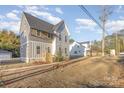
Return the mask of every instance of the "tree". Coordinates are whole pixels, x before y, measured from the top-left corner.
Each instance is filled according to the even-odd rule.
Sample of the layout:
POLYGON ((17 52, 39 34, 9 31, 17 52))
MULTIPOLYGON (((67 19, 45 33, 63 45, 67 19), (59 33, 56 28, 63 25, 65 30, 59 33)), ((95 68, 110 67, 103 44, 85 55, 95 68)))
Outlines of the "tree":
POLYGON ((73 43, 75 40, 71 38, 70 40, 69 38, 69 43, 73 43))
POLYGON ((92 49, 91 48, 92 52, 92 53, 96 53, 97 56, 101 51, 101 41, 94 40, 92 43, 91 47, 92 49))
POLYGON ((11 56, 15 57, 19 57, 19 51, 20 43, 20 39, 18 35, 17 35, 12 31, 8 31, 4 29, 5 30, 0 31, 0 49, 4 49, 12 52, 13 55, 11 56))

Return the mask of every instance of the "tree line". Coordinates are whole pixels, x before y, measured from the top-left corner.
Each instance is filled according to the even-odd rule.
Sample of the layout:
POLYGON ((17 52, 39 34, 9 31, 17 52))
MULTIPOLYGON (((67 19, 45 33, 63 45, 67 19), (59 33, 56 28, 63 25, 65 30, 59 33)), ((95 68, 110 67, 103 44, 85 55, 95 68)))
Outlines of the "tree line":
POLYGON ((12 52, 12 56, 15 57, 19 57, 20 55, 19 48, 20 50, 20 39, 19 35, 16 34, 12 31, 5 30, 1 30, 0 33, 0 49, 7 50, 11 52, 12 52))
MULTIPOLYGON (((118 31, 117 36, 117 40, 116 37, 116 33, 114 33, 111 35, 107 35, 105 38, 105 53, 108 54, 109 54, 111 49, 114 49, 119 52, 124 52, 124 30, 120 30, 122 31, 118 31)), ((101 47, 102 41, 98 41, 96 40, 94 41, 93 41, 91 46, 92 50, 92 52, 95 52, 98 53, 96 54, 101 53, 101 49, 102 45, 101 47)))

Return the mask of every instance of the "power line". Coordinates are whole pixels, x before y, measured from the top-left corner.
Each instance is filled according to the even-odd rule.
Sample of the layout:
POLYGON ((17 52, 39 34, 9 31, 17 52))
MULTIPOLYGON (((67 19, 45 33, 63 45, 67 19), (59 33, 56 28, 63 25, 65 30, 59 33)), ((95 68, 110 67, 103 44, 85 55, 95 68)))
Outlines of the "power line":
POLYGON ((99 25, 99 23, 89 12, 83 5, 79 5, 80 8, 89 16, 92 20, 93 21, 102 29, 104 28, 102 27, 100 23, 99 25))
MULTIPOLYGON (((105 22, 106 21, 105 17, 106 19, 105 15, 105 11, 104 9, 104 14, 101 19, 103 22, 103 26, 101 26, 101 25, 89 12, 83 5, 78 6, 90 17, 91 20, 92 18, 92 22, 93 21, 103 30, 102 37, 102 56, 104 56, 105 44, 105 31, 106 33, 105 28, 105 22)), ((106 16, 107 16, 107 15, 106 14, 106 16)))
MULTIPOLYGON (((79 5, 80 8, 89 16, 92 21, 94 21, 103 31, 103 27, 101 25, 90 13, 83 5, 79 5)), ((108 34, 108 32, 106 31, 107 36, 108 34)))

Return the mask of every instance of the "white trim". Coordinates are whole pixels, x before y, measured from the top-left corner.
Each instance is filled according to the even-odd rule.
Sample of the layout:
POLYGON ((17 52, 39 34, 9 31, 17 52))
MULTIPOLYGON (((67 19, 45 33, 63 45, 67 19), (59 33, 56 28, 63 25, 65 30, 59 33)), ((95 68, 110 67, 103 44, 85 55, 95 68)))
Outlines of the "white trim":
POLYGON ((26 42, 21 44, 20 46, 23 46, 27 44, 28 43, 30 42, 28 41, 26 42))
POLYGON ((69 37, 70 35, 70 33, 67 25, 65 23, 65 27, 68 34, 69 37))

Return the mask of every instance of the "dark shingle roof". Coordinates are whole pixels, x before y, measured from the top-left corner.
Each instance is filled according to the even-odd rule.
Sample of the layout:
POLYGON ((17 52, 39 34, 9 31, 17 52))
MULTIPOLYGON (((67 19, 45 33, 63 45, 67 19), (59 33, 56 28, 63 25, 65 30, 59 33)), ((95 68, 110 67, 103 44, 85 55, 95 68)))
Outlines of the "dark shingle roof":
POLYGON ((23 12, 31 28, 33 28, 38 30, 50 32, 53 31, 54 25, 42 20, 31 15, 27 13, 23 12))
POLYGON ((63 30, 65 26, 64 23, 63 19, 61 22, 57 23, 54 27, 55 30, 59 32, 63 30))

